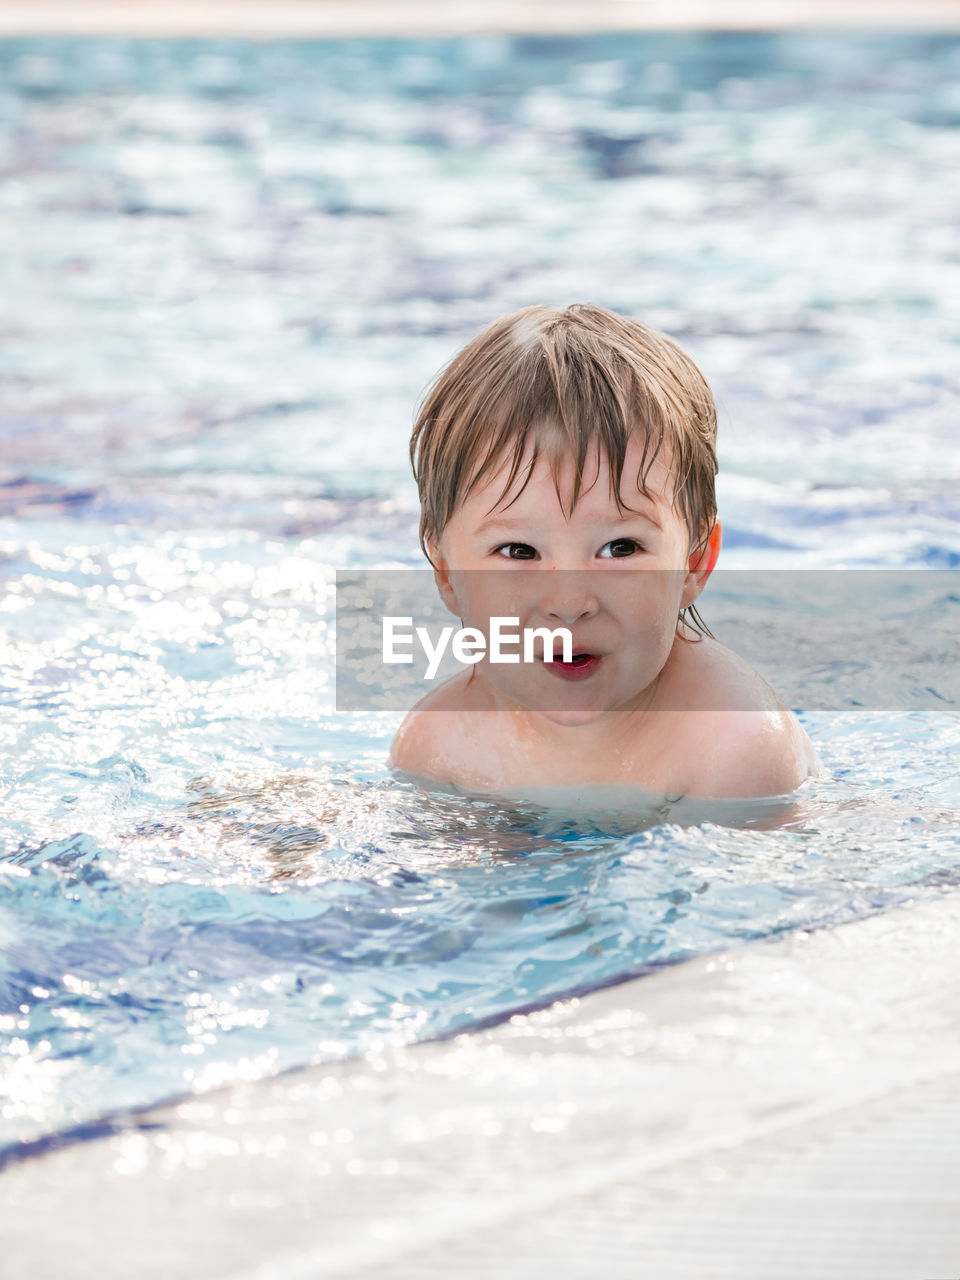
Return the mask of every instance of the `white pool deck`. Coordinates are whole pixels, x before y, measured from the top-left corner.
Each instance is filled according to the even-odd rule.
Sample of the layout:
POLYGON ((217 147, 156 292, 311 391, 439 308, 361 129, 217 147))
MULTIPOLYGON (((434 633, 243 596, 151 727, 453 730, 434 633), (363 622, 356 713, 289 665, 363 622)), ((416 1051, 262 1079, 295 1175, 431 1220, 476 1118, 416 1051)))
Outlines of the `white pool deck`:
POLYGON ((63 0, 0 0, 0 35, 59 34, 109 34, 167 36, 238 36, 257 38, 543 32, 570 33, 640 29, 749 29, 894 27, 960 29, 959 0, 764 0, 268 0, 63 0))
POLYGON ((905 906, 832 928, 796 933, 690 962, 473 1034, 232 1087, 146 1116, 164 1127, 123 1133, 14 1164, 0 1177, 0 1255, 4 1280, 215 1280, 311 1280, 329 1277, 649 1277, 653 1280, 957 1280, 960 1271, 960 894, 927 891, 905 906))

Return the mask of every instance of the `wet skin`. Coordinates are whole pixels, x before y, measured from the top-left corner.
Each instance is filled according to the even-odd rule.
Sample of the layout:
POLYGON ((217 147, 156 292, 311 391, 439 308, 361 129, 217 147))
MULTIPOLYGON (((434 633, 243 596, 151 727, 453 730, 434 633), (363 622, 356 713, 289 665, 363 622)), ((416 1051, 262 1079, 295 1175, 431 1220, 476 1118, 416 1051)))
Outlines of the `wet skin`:
MULTIPOLYGON (((643 444, 634 438, 629 444, 619 492, 625 510, 618 509, 605 457, 587 464, 583 490, 572 512, 561 505, 548 462, 538 459, 521 493, 524 467, 508 494, 502 493, 510 472, 506 462, 467 496, 430 550, 439 591, 448 608, 467 625, 486 629, 491 615, 518 617, 521 627, 570 628, 574 654, 589 655, 587 674, 545 664, 495 665, 484 659, 426 695, 407 716, 392 746, 391 765, 406 772, 477 791, 516 795, 532 788, 622 783, 659 795, 731 798, 788 794, 819 767, 808 737, 765 680, 731 650, 706 636, 695 642, 678 635, 678 611, 696 602, 718 559, 722 533, 719 520, 698 552, 679 511, 672 506, 672 474, 661 453, 647 472, 646 494, 637 486, 643 444)), ((572 466, 559 474, 559 491, 566 498, 572 488, 572 466)))

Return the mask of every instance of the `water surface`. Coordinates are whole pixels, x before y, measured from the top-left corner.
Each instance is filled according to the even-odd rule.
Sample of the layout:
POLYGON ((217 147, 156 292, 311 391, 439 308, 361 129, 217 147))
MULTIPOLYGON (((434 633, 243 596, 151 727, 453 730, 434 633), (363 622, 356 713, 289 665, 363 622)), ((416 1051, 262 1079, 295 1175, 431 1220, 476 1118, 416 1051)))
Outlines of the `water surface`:
POLYGON ((658 814, 634 823, 422 791, 384 765, 399 713, 335 713, 332 614, 334 569, 421 565, 406 447, 415 401, 440 365, 480 326, 515 306, 588 300, 632 313, 678 337, 712 380, 721 409, 719 494, 726 567, 954 569, 960 566, 957 349, 960 42, 954 37, 708 35, 271 43, 49 39, 0 42, 0 612, 3 621, 0 738, 0 1012, 3 1143, 35 1138, 109 1111, 394 1040, 422 1038, 654 964, 891 905, 950 884, 959 857, 958 721, 953 713, 796 707, 828 773, 803 791, 804 817, 775 829, 658 814))

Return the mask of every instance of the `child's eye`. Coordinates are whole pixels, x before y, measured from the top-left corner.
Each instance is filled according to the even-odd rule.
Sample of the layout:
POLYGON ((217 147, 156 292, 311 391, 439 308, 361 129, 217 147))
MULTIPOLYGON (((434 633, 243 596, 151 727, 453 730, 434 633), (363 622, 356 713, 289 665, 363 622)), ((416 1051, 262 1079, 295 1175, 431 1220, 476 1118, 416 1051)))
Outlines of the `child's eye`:
POLYGON ((517 542, 503 544, 495 549, 495 554, 514 560, 533 560, 537 554, 536 550, 528 544, 517 542))
POLYGON ((598 554, 602 558, 625 558, 631 556, 644 549, 634 538, 618 538, 604 545, 598 554))

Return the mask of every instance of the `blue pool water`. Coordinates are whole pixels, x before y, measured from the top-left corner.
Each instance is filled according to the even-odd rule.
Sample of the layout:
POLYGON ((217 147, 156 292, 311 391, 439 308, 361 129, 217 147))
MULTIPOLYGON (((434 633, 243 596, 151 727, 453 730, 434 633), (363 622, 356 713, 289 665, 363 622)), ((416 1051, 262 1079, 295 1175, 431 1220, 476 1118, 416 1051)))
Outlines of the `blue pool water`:
POLYGON ((416 499, 405 455, 414 403, 433 373, 478 326, 519 305, 590 300, 633 313, 677 336, 715 385, 721 411, 719 496, 728 568, 960 568, 957 342, 960 287, 960 40, 940 37, 641 35, 596 38, 304 43, 16 41, 0 42, 0 609, 3 661, 0 677, 0 1143, 10 1147, 126 1106, 446 1031, 656 964, 805 925, 834 922, 949 885, 960 858, 960 726, 954 713, 798 710, 827 771, 802 791, 803 813, 781 829, 657 816, 631 823, 420 791, 384 766, 399 714, 334 712, 332 594, 335 568, 419 566, 416 499))

